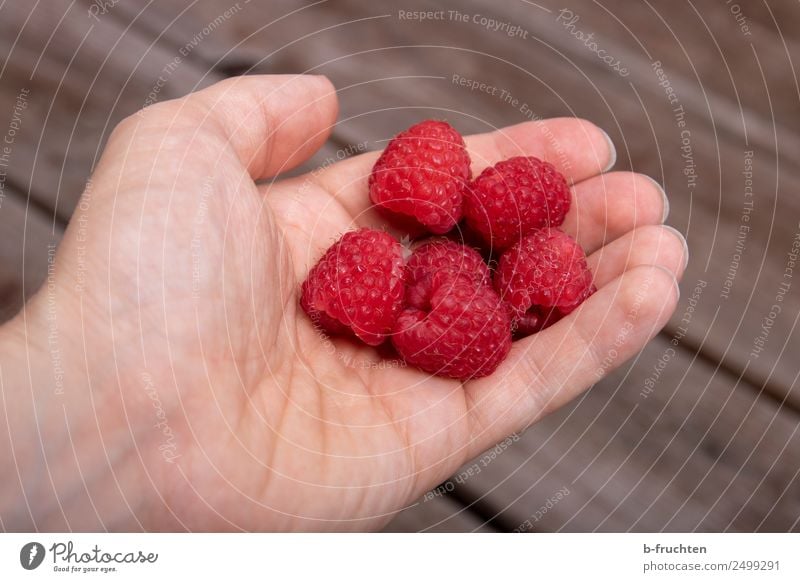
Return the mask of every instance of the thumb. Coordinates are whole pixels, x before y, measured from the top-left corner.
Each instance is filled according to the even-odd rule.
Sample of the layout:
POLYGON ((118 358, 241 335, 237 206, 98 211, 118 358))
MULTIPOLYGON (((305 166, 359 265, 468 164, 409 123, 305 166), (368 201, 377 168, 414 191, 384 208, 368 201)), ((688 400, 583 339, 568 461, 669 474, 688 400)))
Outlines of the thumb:
POLYGON ((173 141, 185 137, 186 146, 218 153, 222 147, 231 149, 253 180, 264 179, 292 168, 309 158, 326 140, 338 114, 338 106, 335 89, 327 77, 304 75, 258 75, 230 78, 181 98, 154 104, 123 120, 112 134, 106 152, 111 153, 116 147, 127 148, 134 135, 145 137, 152 143, 153 133, 171 133, 173 141))

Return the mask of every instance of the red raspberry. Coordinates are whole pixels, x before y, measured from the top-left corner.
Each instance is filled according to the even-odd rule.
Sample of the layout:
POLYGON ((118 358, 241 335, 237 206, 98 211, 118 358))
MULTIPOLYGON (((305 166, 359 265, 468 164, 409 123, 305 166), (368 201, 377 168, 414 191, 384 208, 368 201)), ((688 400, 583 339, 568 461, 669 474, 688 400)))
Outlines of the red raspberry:
POLYGON ((538 228, 561 225, 570 207, 571 195, 566 179, 553 165, 534 157, 513 157, 484 170, 471 184, 465 195, 464 212, 468 226, 480 235, 486 243, 501 251, 538 228))
POLYGON ((536 333, 548 327, 563 318, 565 314, 563 314, 556 308, 545 309, 537 306, 533 306, 521 316, 513 319, 512 328, 515 338, 519 339, 536 333))
POLYGON ((464 191, 471 176, 470 161, 462 136, 446 122, 429 120, 412 126, 392 139, 373 167, 369 182, 369 191, 372 202, 382 209, 409 217, 434 233, 440 234, 448 231, 461 219, 464 191))
POLYGON ((405 277, 403 247, 398 241, 385 232, 365 228, 344 234, 323 256, 310 272, 302 287, 301 305, 317 325, 332 334, 353 333, 367 344, 379 345, 391 331, 402 308, 405 289, 405 277))
POLYGON ((398 318, 392 338, 393 343, 400 355, 410 364, 430 373, 462 380, 485 376, 492 373, 507 355, 511 346, 511 325, 507 309, 490 286, 475 282, 473 275, 456 274, 443 270, 435 273, 430 279, 429 292, 420 305, 407 307, 398 318))
POLYGON ((578 244, 568 235, 556 229, 543 229, 534 232, 506 250, 500 259, 494 278, 495 289, 510 307, 517 334, 526 335, 541 330, 571 312, 596 290, 592 282, 592 275, 587 265, 585 254, 578 244))
POLYGON ((436 272, 445 271, 455 274, 463 274, 473 279, 476 283, 485 284, 490 284, 491 280, 488 267, 476 250, 450 240, 441 238, 432 240, 420 246, 414 250, 406 265, 407 275, 407 289, 406 300, 407 304, 419 308, 426 301, 430 294, 430 280, 436 272))

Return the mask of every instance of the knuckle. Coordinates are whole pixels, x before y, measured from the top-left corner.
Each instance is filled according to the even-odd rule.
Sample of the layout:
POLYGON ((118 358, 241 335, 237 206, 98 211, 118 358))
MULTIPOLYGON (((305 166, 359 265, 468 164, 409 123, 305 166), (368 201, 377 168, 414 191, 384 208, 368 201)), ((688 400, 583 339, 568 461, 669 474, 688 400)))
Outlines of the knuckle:
POLYGON ((659 235, 659 243, 665 250, 668 259, 670 259, 670 265, 675 264, 676 266, 682 262, 685 251, 686 242, 683 236, 677 231, 671 228, 662 226, 658 227, 660 232, 659 235))
POLYGON ((658 265, 645 265, 634 268, 629 272, 630 277, 626 284, 621 287, 620 307, 625 310, 626 316, 632 323, 636 324, 640 322, 661 319, 661 314, 670 313, 677 301, 677 287, 675 275, 665 268, 658 265))
POLYGON ((112 131, 110 137, 110 141, 118 141, 131 136, 135 133, 140 121, 140 110, 135 113, 127 116, 118 122, 112 131))
POLYGON ((647 225, 639 228, 639 242, 651 245, 657 248, 665 248, 683 251, 683 237, 675 230, 662 225, 647 225))
POLYGON ((660 184, 648 175, 639 173, 631 173, 630 178, 635 201, 636 210, 642 219, 648 223, 660 223, 664 212, 665 202, 665 194, 660 184))
POLYGON ((174 100, 151 105, 123 119, 114 129, 109 138, 109 143, 120 143, 127 147, 133 146, 154 153, 185 151, 188 146, 196 156, 205 156, 216 160, 222 150, 218 132, 214 120, 208 116, 207 112, 202 106, 187 100, 174 100))
POLYGON ((613 198, 621 196, 626 199, 626 204, 618 204, 614 206, 614 213, 609 214, 603 213, 602 217, 598 216, 598 220, 606 221, 608 225, 615 229, 622 229, 626 230, 637 226, 654 225, 661 224, 665 209, 665 196, 659 184, 645 174, 620 171, 600 175, 602 195, 599 199, 602 205, 607 206, 613 198))
POLYGON ((649 225, 637 229, 634 246, 638 256, 637 263, 642 264, 649 264, 663 267, 675 276, 680 276, 686 259, 686 244, 682 235, 674 229, 661 225, 649 225))
POLYGON ((152 104, 129 115, 121 120, 115 127, 111 135, 111 139, 118 139, 131 140, 138 132, 164 132, 176 127, 180 127, 193 120, 197 119, 197 109, 191 100, 181 99, 176 99, 152 104))

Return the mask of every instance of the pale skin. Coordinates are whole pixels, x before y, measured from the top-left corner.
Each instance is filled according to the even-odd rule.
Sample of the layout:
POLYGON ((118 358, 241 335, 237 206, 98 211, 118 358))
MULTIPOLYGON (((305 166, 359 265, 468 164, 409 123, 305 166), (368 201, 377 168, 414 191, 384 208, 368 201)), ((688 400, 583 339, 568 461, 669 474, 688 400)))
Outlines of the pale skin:
POLYGON ((574 203, 564 227, 586 249, 598 291, 573 314, 543 332, 515 343, 508 358, 491 377, 465 383, 436 377, 385 359, 376 349, 320 334, 298 304, 299 286, 312 265, 340 234, 356 226, 388 227, 368 201, 367 178, 378 153, 364 153, 303 177, 271 180, 306 159, 323 144, 337 117, 336 91, 324 77, 256 76, 228 80, 175 101, 154 105, 122 122, 112 135, 60 247, 48 282, 14 319, 0 328, 0 518, 4 530, 375 530, 478 454, 571 400, 638 351, 664 326, 679 300, 677 285, 687 260, 683 238, 661 225, 666 213, 663 192, 644 175, 604 171, 614 160, 613 146, 593 123, 569 118, 524 123, 466 139, 475 172, 508 156, 533 155, 552 161, 572 182, 574 203))

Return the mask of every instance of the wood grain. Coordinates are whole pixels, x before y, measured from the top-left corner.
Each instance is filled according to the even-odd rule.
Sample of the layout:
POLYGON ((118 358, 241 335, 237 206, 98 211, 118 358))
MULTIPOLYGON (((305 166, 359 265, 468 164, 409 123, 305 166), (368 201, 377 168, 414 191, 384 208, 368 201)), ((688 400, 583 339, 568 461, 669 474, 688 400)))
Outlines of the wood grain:
POLYGON ((448 497, 436 497, 427 501, 421 500, 414 505, 402 511, 384 528, 383 532, 390 533, 417 532, 430 533, 490 532, 495 530, 481 521, 479 517, 448 497))
POLYGON ((649 344, 636 362, 591 388, 582 399, 538 423, 473 476, 455 488, 461 502, 473 503, 501 529, 544 531, 782 531, 800 530, 800 426, 792 415, 783 413, 773 402, 739 386, 739 381, 706 362, 695 360, 684 350, 670 351, 670 344, 661 337, 649 344), (658 374, 640 363, 664 358, 666 364, 658 374), (649 380, 659 378, 652 389, 649 380))

